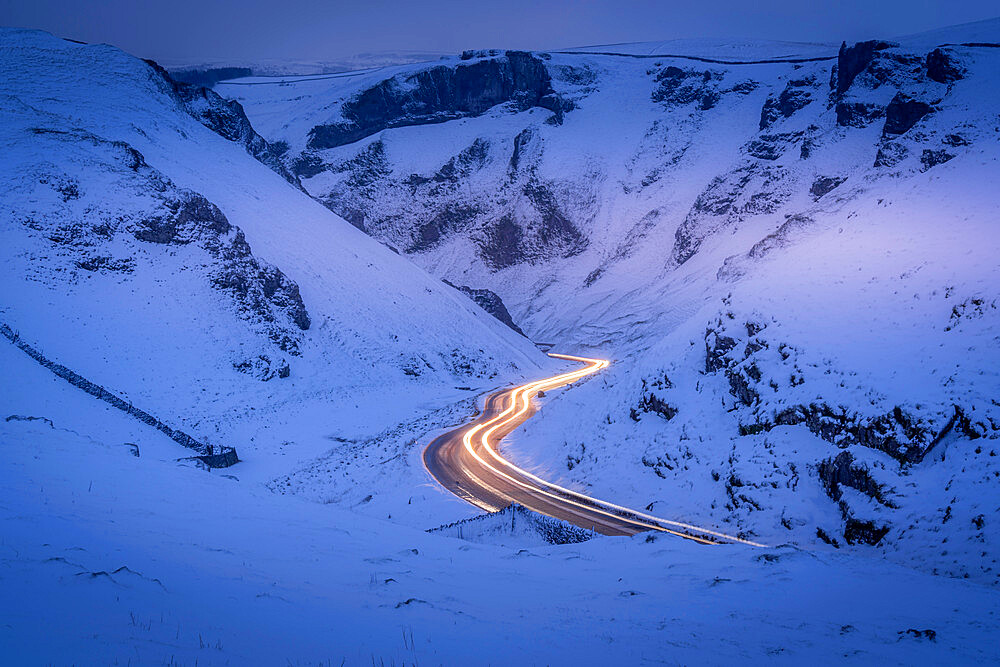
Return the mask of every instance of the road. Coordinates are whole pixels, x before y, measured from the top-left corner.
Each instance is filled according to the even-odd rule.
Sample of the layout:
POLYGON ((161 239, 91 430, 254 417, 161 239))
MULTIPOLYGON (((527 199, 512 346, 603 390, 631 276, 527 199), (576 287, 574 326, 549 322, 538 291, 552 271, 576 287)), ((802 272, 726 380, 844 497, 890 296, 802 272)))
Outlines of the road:
POLYGON ((440 484, 459 497, 489 512, 496 512, 515 502, 533 510, 606 535, 631 535, 646 531, 664 532, 705 544, 740 543, 758 547, 764 545, 709 529, 658 517, 590 497, 547 481, 515 465, 503 457, 498 449, 500 441, 535 413, 532 398, 540 392, 547 392, 580 380, 607 367, 609 361, 549 353, 551 357, 583 363, 583 368, 494 393, 487 398, 483 412, 470 423, 435 438, 424 451, 423 460, 428 471, 440 484))

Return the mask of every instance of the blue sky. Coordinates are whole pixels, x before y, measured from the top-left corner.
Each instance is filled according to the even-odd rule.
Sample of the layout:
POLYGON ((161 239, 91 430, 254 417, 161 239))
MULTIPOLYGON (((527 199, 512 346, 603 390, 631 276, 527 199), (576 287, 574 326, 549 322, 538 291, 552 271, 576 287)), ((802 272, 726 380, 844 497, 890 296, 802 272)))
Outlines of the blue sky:
POLYGON ((331 59, 369 51, 414 50, 452 53, 467 48, 501 47, 535 49, 631 41, 649 41, 683 37, 729 37, 815 41, 835 41, 896 36, 1000 15, 995 0, 855 0, 821 3, 793 0, 674 2, 581 0, 458 2, 452 0, 404 1, 242 0, 238 1, 182 0, 151 2, 144 0, 0 0, 0 24, 38 28, 83 41, 112 43, 139 56, 170 60, 227 59, 331 59))

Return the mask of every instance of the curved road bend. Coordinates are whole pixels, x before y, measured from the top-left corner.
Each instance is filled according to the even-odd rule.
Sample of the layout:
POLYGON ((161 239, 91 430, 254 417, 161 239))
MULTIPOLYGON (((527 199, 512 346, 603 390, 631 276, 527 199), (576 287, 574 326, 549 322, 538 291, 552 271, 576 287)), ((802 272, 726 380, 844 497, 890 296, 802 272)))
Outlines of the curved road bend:
POLYGON ((484 411, 471 423, 437 437, 428 445, 423 454, 424 464, 431 475, 452 493, 487 511, 498 511, 515 502, 533 510, 606 535, 630 535, 649 530, 664 532, 705 544, 740 543, 755 546, 764 545, 708 529, 653 516, 590 497, 544 480, 504 459, 497 450, 499 441, 531 417, 535 410, 531 400, 538 393, 564 386, 607 367, 608 361, 550 353, 551 357, 584 363, 583 368, 494 393, 487 398, 484 411))

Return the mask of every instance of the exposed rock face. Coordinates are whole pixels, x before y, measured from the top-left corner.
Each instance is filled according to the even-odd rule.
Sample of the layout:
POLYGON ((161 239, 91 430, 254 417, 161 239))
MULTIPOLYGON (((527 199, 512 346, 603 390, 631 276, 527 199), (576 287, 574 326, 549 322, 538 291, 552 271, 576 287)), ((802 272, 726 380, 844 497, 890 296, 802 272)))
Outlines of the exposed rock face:
POLYGON ((844 522, 844 538, 848 544, 860 544, 877 545, 891 528, 887 525, 877 525, 875 521, 868 519, 860 519, 853 515, 851 505, 845 498, 841 487, 851 487, 885 507, 895 509, 896 505, 889 499, 887 490, 873 478, 867 467, 856 463, 852 454, 847 450, 834 457, 821 462, 816 468, 827 495, 832 499, 838 502, 844 522))
POLYGON ((884 505, 892 506, 882 485, 875 481, 866 467, 856 464, 853 456, 850 451, 843 451, 835 457, 821 462, 817 468, 819 476, 828 495, 834 500, 840 500, 842 496, 841 486, 853 488, 884 505))
POLYGON ((943 50, 939 47, 927 54, 926 61, 927 73, 929 78, 940 83, 951 83, 964 77, 964 69, 955 54, 949 50, 943 50))
POLYGON ((962 410, 954 405, 942 406, 925 414, 914 414, 909 407, 896 406, 884 414, 861 414, 844 407, 815 402, 794 403, 794 399, 772 403, 783 382, 786 393, 793 394, 796 386, 805 383, 804 372, 797 362, 794 346, 783 343, 776 345, 764 337, 765 325, 748 321, 741 327, 721 318, 706 330, 706 372, 724 372, 732 395, 751 412, 750 423, 740 428, 742 434, 752 434, 767 431, 778 425, 804 425, 816 435, 841 447, 859 445, 886 453, 902 464, 919 463, 956 425, 965 430, 961 422, 962 410), (778 353, 780 373, 774 372, 775 352, 778 353), (732 335, 739 330, 741 336, 732 335))
POLYGON ((751 81, 744 81, 726 89, 722 88, 721 83, 725 77, 723 72, 712 70, 702 70, 684 69, 674 66, 668 66, 659 70, 654 77, 657 85, 652 94, 652 100, 668 107, 676 107, 696 103, 697 108, 704 111, 714 108, 724 94, 734 92, 741 94, 748 94, 756 88, 757 84, 751 81))
POLYGON ((231 225, 219 208, 198 193, 177 187, 162 174, 149 166, 139 152, 124 142, 111 142, 87 133, 34 129, 34 133, 76 146, 89 145, 87 154, 96 174, 113 179, 114 187, 129 194, 131 206, 106 213, 105 190, 88 191, 87 183, 64 178, 56 172, 42 177, 41 183, 57 192, 61 200, 88 212, 82 218, 59 209, 50 215, 40 212, 22 220, 23 225, 42 234, 49 244, 81 270, 91 273, 131 272, 137 260, 136 243, 198 248, 203 254, 197 261, 197 270, 203 271, 210 284, 227 295, 244 320, 288 354, 298 354, 301 332, 310 328, 310 319, 296 285, 279 270, 254 256, 241 230, 231 225))
POLYGON ((671 390, 675 386, 665 374, 649 381, 642 379, 642 394, 636 408, 630 409, 630 416, 634 421, 639 421, 640 413, 654 413, 668 421, 674 418, 678 414, 678 409, 666 401, 662 396, 658 396, 653 390, 664 392, 671 390))
POLYGON ((167 71, 152 60, 144 61, 153 69, 154 75, 162 79, 168 91, 188 113, 208 128, 227 139, 243 146, 250 154, 294 185, 301 187, 297 178, 292 175, 280 160, 282 147, 270 144, 253 129, 241 105, 233 100, 227 100, 208 88, 174 79, 167 71))
POLYGON ((885 116, 886 111, 882 105, 859 102, 838 102, 836 108, 837 124, 841 126, 850 127, 865 127, 869 125, 873 122, 885 116))
POLYGON ((860 42, 848 47, 846 42, 842 43, 838 55, 838 60, 831 79, 831 86, 837 96, 842 95, 850 87, 856 76, 866 69, 873 61, 877 52, 895 46, 893 43, 876 40, 860 42))
POLYGON ((759 125, 759 130, 764 130, 780 118, 788 118, 809 104, 812 100, 811 88, 815 86, 815 77, 808 77, 803 79, 790 80, 778 96, 769 95, 762 109, 759 125))
POLYGON ((521 329, 515 323, 499 295, 492 291, 487 289, 476 289, 466 286, 462 286, 456 285, 445 279, 445 283, 461 291, 466 294, 482 308, 487 312, 519 334, 523 336, 527 337, 521 329))
POLYGON ((925 116, 933 110, 932 106, 925 102, 914 99, 899 91, 893 98, 886 109, 886 119, 883 131, 883 135, 900 135, 906 132, 925 116))
POLYGON ((341 112, 346 121, 316 126, 310 131, 309 148, 326 149, 354 142, 388 128, 443 122, 469 116, 476 116, 501 103, 514 102, 519 108, 542 107, 560 114, 568 108, 563 100, 554 94, 549 74, 541 60, 532 54, 518 51, 508 51, 502 56, 493 56, 453 66, 440 66, 418 71, 402 80, 394 78, 385 80, 344 103, 341 112))
MULTIPOLYGON (((731 171, 712 180, 705 189, 696 199, 681 225, 677 228, 671 256, 672 261, 679 265, 687 261, 697 253, 704 239, 722 229, 736 225, 747 216, 775 212, 791 193, 787 177, 787 169, 781 166, 762 164, 756 161, 748 161, 731 171)), ((748 155, 760 159, 773 159, 767 155, 776 154, 783 149, 772 144, 775 140, 788 145, 798 137, 794 135, 785 135, 779 138, 772 135, 772 141, 760 143, 751 142, 746 148, 748 155)))
POLYGON ((936 150, 924 149, 920 158, 922 166, 922 170, 925 171, 937 165, 947 162, 955 157, 955 155, 945 150, 936 150))
POLYGON ((843 183, 847 177, 836 177, 820 176, 815 180, 810 188, 810 193, 816 201, 833 190, 843 183))

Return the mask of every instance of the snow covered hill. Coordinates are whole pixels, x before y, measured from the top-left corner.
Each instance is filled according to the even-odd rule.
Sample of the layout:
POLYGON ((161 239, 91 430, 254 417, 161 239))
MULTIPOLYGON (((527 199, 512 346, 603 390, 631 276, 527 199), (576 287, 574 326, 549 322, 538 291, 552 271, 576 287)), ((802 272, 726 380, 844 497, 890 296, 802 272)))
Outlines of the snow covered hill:
POLYGON ((235 445, 249 463, 279 457, 259 470, 265 477, 332 447, 329 438, 371 435, 442 403, 456 402, 470 394, 455 387, 489 388, 542 370, 549 362, 531 344, 479 308, 472 300, 362 233, 303 194, 237 106, 212 93, 174 83, 160 69, 110 47, 74 44, 40 32, 6 29, 0 35, 0 143, 4 157, 0 171, 0 266, 3 272, 0 318, 47 356, 208 443, 235 445))
POLYGON ((288 148, 284 160, 310 194, 347 219, 452 283, 495 291, 529 337, 618 360, 604 376, 565 391, 516 434, 507 451, 518 461, 597 495, 697 523, 723 525, 765 542, 863 550, 937 572, 1000 583, 996 534, 988 518, 1000 510, 1000 376, 996 373, 1000 330, 996 175, 1000 151, 996 111, 1000 69, 1000 19, 896 39, 829 48, 822 45, 651 44, 546 53, 470 52, 436 65, 409 66, 342 79, 245 86, 234 80, 216 89, 240 101, 262 135, 288 148))

